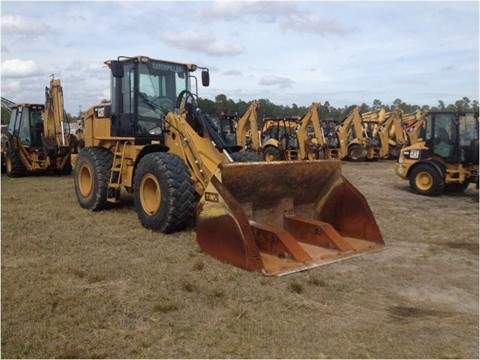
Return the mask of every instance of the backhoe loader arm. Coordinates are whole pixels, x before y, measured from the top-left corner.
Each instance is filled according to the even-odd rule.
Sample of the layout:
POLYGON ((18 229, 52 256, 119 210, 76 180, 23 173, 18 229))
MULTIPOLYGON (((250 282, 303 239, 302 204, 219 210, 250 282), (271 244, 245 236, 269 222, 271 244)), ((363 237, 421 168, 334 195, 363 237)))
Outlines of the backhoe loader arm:
POLYGON ((238 120, 236 131, 237 144, 245 148, 247 141, 246 142, 248 131, 250 131, 250 135, 252 140, 252 150, 259 150, 260 146, 260 142, 258 133, 257 110, 260 106, 257 100, 254 100, 242 117, 238 120))
POLYGON ((346 157, 348 152, 348 139, 351 128, 355 128, 356 135, 360 140, 364 139, 363 128, 362 124, 361 111, 360 107, 356 106, 346 118, 335 128, 335 132, 337 136, 340 152, 340 158, 346 157))
POLYGON ((362 120, 368 122, 375 122, 380 124, 381 123, 389 116, 389 113, 383 108, 379 111, 377 111, 365 112, 361 114, 362 120))
POLYGON ((319 110, 319 103, 312 103, 312 104, 309 110, 300 121, 300 126, 297 132, 298 139, 299 143, 300 159, 306 159, 308 155, 307 153, 308 131, 309 125, 312 125, 314 132, 314 144, 320 147, 326 146, 324 134, 322 129, 320 125, 319 110))
POLYGON ((50 82, 50 87, 45 89, 45 95, 46 99, 45 102, 44 125, 44 137, 50 146, 68 146, 68 139, 65 135, 66 120, 65 116, 63 94, 63 90, 59 79, 54 79, 52 74, 52 78, 50 82))
POLYGON ((402 112, 400 109, 396 109, 394 112, 389 114, 389 115, 378 127, 377 135, 380 141, 380 156, 385 157, 389 156, 389 145, 395 146, 404 145, 406 141, 404 137, 402 123, 401 124, 402 112), (391 137, 392 130, 394 133, 394 141, 392 141, 392 135, 391 137))
POLYGON ((425 114, 419 110, 417 112, 404 115, 402 118, 402 123, 408 137, 408 142, 410 146, 420 141, 421 135, 421 130, 423 129, 426 118, 425 114))

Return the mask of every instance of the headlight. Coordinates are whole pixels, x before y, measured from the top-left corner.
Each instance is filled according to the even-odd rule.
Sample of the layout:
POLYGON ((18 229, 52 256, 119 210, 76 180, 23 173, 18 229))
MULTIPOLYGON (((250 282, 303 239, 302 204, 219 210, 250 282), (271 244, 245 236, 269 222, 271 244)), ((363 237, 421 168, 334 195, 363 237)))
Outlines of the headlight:
POLYGON ((403 156, 400 155, 398 159, 398 163, 403 163, 404 161, 404 160, 403 156))
POLYGON ((149 132, 150 135, 159 135, 163 132, 162 131, 161 127, 157 127, 150 129, 149 132))

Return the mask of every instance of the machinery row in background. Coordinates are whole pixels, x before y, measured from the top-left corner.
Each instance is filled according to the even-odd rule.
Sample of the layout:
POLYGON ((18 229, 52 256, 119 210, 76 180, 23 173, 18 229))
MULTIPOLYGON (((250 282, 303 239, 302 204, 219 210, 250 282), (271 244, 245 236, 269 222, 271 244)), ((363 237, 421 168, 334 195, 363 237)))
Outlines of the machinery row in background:
POLYGON ((195 217, 197 241, 202 251, 230 264, 267 275, 284 275, 379 250, 384 246, 383 237, 365 198, 341 173, 341 160, 372 160, 399 156, 395 167, 398 175, 409 179, 413 189, 420 194, 437 195, 445 189, 463 190, 472 182, 478 183, 478 115, 453 113, 403 114, 399 111, 362 114, 357 106, 339 125, 322 128, 318 113, 319 103, 313 103, 306 114, 298 119, 263 119, 261 124, 257 123, 258 101, 253 101, 244 115, 237 119, 230 116, 210 117, 199 108, 197 70, 201 70, 201 85, 210 86, 209 70, 196 65, 159 60, 144 56, 122 57, 105 62, 111 73, 111 101, 95 105, 85 112, 82 131, 71 135, 63 105, 63 91, 59 80, 52 79, 46 91, 46 104, 17 104, 13 106, 4 149, 6 173, 10 177, 18 177, 37 172, 48 171, 73 175, 74 190, 80 207, 92 211, 104 210, 122 201, 121 191, 133 194, 136 214, 143 227, 167 234, 182 229, 195 217), (446 136, 441 130, 445 126, 446 136))

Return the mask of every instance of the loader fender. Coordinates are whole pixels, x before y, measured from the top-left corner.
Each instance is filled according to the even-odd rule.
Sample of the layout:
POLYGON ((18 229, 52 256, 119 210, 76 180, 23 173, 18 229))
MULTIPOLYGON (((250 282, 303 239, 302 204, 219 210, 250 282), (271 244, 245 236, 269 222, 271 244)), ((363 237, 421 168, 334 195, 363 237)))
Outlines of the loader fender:
POLYGON ((438 173, 441 178, 445 180, 446 174, 446 169, 445 165, 438 161, 434 160, 418 160, 414 165, 409 168, 407 176, 408 178, 414 168, 421 164, 426 164, 433 167, 438 173))
POLYGON ((308 160, 304 161, 259 162, 220 164, 206 188, 198 204, 196 222, 197 241, 202 251, 216 258, 247 270, 261 272, 265 275, 283 275, 316 267, 369 252, 380 250, 384 247, 384 241, 366 200, 360 192, 342 176, 340 160, 308 160))

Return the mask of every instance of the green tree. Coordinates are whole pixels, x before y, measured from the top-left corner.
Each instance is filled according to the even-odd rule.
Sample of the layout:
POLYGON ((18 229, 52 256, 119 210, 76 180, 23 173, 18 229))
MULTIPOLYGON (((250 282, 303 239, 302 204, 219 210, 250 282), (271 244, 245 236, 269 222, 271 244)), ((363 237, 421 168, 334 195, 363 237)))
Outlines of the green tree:
POLYGON ((377 111, 381 110, 381 109, 383 106, 382 102, 378 99, 374 99, 376 100, 373 100, 372 109, 372 111, 377 111))

